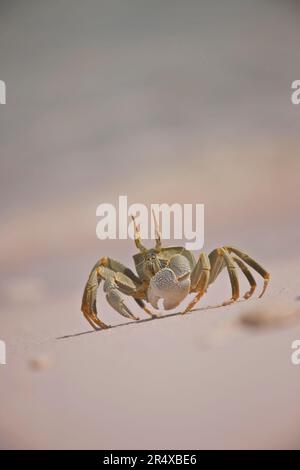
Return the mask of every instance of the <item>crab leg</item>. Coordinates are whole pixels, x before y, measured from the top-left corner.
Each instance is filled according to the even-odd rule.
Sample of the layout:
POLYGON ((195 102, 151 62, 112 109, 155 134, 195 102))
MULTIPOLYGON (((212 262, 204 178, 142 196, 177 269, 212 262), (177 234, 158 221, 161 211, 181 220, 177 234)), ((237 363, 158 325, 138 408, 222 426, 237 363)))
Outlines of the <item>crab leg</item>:
POLYGON ((209 282, 209 284, 212 284, 220 273, 224 267, 226 267, 230 280, 232 292, 232 296, 230 300, 223 302, 222 306, 228 305, 236 301, 239 297, 239 283, 237 274, 237 270, 234 262, 232 258, 225 248, 218 248, 209 253, 209 258, 211 266, 211 272, 209 282))
POLYGON ((90 274, 84 291, 81 309, 85 317, 92 327, 97 329, 97 327, 104 328, 110 328, 97 316, 96 297, 98 288, 102 279, 104 282, 104 289, 108 303, 120 314, 125 317, 134 320, 140 319, 133 314, 126 305, 122 294, 132 296, 145 312, 153 317, 156 315, 149 311, 140 299, 145 297, 145 290, 146 288, 137 276, 128 268, 119 262, 107 257, 103 257, 94 266, 90 274))
POLYGON ((242 260, 236 257, 233 257, 233 259, 237 264, 248 280, 248 281, 250 285, 250 290, 245 293, 244 296, 245 299, 249 299, 253 294, 257 285, 255 280, 252 274, 245 264, 244 264, 242 260))
POLYGON ((222 248, 218 250, 223 257, 226 265, 230 280, 232 289, 232 296, 230 300, 223 302, 223 306, 229 305, 230 304, 236 301, 239 297, 239 284, 236 267, 232 258, 229 254, 225 249, 222 248))
POLYGON ((140 299, 136 298, 134 299, 136 302, 145 312, 146 313, 153 318, 156 318, 160 315, 157 313, 155 313, 148 309, 144 301, 140 299))
MULTIPOLYGON (((232 296, 230 300, 223 302, 222 306, 225 306, 231 304, 239 298, 239 284, 236 267, 233 260, 227 251, 223 248, 219 248, 212 251, 209 255, 209 257, 202 258, 202 264, 204 259, 206 264, 202 265, 202 270, 205 267, 209 277, 208 280, 204 277, 201 285, 201 278, 197 285, 197 290, 200 288, 199 292, 193 300, 188 306, 184 312, 185 313, 192 309, 195 305, 200 299, 206 291, 208 285, 215 281, 215 280, 223 268, 226 266, 229 275, 232 291, 232 296), (208 268, 210 265, 210 271, 208 268)), ((200 267, 199 269, 200 258, 192 274, 192 286, 194 283, 195 271, 199 270, 202 275, 200 267)))
POLYGON ((101 260, 96 263, 92 270, 90 274, 87 282, 85 288, 82 300, 82 304, 81 309, 85 317, 92 327, 96 329, 99 327, 103 329, 105 328, 109 328, 109 326, 99 319, 97 315, 96 300, 96 296, 98 287, 101 280, 98 274, 99 267, 105 265, 107 261, 107 258, 101 258, 101 260))
POLYGON ((210 265, 210 261, 208 257, 205 253, 201 253, 197 263, 191 274, 191 289, 198 292, 194 298, 189 304, 183 312, 183 314, 188 312, 198 303, 201 298, 205 293, 207 288, 210 276, 210 271, 211 267, 210 265))
POLYGON ((266 290, 270 279, 270 274, 259 264, 245 253, 233 247, 229 246, 224 248, 229 251, 227 252, 232 252, 239 257, 246 263, 250 266, 262 276, 264 280, 264 284, 263 289, 259 297, 260 298, 262 297, 266 290))
POLYGON ((99 327, 102 329, 106 329, 110 327, 107 325, 99 319, 99 318, 92 314, 88 314, 84 313, 84 315, 86 319, 94 329, 97 329, 99 327))

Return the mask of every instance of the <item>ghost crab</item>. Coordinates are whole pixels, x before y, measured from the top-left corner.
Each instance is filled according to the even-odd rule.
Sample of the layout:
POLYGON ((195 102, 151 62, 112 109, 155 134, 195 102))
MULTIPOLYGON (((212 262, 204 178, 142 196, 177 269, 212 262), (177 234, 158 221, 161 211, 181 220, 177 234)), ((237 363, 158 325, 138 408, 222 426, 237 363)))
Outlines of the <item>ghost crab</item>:
POLYGON ((221 305, 228 305, 236 301, 239 297, 239 282, 237 272, 239 268, 248 280, 250 288, 244 295, 244 299, 249 299, 254 293, 256 286, 256 282, 248 266, 252 268, 263 277, 264 283, 260 298, 265 293, 270 277, 269 273, 259 264, 245 253, 231 246, 226 246, 215 249, 208 255, 202 252, 197 261, 191 252, 182 247, 162 247, 161 238, 157 221, 154 214, 156 244, 154 248, 148 249, 144 247, 141 240, 140 229, 133 216, 135 240, 135 245, 140 251, 133 256, 137 275, 133 271, 122 264, 108 257, 101 258, 92 269, 84 290, 81 309, 85 317, 93 328, 110 328, 98 317, 96 305, 96 296, 98 287, 101 281, 105 281, 103 287, 108 303, 122 316, 135 320, 140 320, 126 305, 123 294, 132 297, 145 312, 153 318, 158 315, 147 308, 145 301, 149 302, 155 309, 159 308, 158 301, 162 300, 164 309, 168 310, 177 307, 188 294, 195 293, 194 297, 182 313, 187 313, 194 307, 205 293, 209 285, 214 282, 222 270, 226 268, 229 276, 232 292, 231 298, 221 305))

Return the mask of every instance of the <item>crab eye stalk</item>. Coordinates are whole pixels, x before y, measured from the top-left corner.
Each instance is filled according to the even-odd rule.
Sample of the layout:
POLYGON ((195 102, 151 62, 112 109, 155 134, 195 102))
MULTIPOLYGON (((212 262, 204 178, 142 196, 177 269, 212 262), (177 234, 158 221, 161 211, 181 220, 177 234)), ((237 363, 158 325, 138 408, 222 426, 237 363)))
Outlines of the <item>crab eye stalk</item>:
POLYGON ((156 241, 155 250, 158 251, 161 249, 161 234, 159 229, 159 225, 154 211, 152 208, 152 212, 155 228, 155 237, 156 241))
POLYGON ((134 229, 134 238, 136 247, 140 250, 141 253, 145 253, 147 250, 144 246, 141 241, 140 226, 136 224, 135 217, 136 216, 131 215, 132 221, 133 219, 134 229))

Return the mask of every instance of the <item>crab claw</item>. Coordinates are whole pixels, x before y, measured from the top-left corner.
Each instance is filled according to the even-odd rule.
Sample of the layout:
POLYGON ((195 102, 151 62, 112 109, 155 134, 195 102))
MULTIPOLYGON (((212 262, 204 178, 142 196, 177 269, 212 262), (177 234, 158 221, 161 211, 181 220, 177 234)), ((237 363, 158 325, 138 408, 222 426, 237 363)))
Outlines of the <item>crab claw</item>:
POLYGON ((152 277, 148 289, 148 300, 154 308, 159 308, 158 303, 159 299, 163 299, 163 306, 166 311, 177 307, 190 291, 190 267, 186 258, 181 255, 176 255, 171 259, 169 267, 163 268, 152 277))
POLYGON ((124 298, 123 296, 117 288, 115 282, 110 280, 106 280, 104 284, 104 290, 106 293, 106 298, 109 304, 119 313, 123 316, 134 320, 139 320, 139 317, 135 316, 126 305, 124 302, 124 298))

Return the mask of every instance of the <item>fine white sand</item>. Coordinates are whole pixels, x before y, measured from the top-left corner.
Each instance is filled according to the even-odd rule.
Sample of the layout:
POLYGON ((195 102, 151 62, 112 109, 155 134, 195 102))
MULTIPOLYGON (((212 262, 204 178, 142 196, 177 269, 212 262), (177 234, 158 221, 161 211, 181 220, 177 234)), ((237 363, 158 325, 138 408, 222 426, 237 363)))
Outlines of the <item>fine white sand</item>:
MULTIPOLYGON (((186 316, 176 315, 151 321, 127 324, 105 331, 93 332, 78 312, 78 298, 65 299, 34 313, 27 309, 17 316, 9 316, 5 328, 8 351, 7 366, 1 366, 0 436, 2 448, 156 448, 299 448, 300 429, 299 399, 300 367, 291 364, 291 341, 300 338, 300 304, 291 278, 299 279, 299 263, 294 265, 272 269, 272 283, 264 299, 240 302, 231 306, 212 309, 203 308, 207 304, 204 299, 200 309, 186 316), (240 321, 243 315, 254 315, 261 310, 275 316, 298 312, 292 320, 273 324, 250 326, 240 321)), ((227 283, 224 279, 219 281, 218 295, 209 295, 211 300, 227 290, 221 285, 227 283)), ((108 317, 118 323, 118 316, 111 311, 108 317)))

